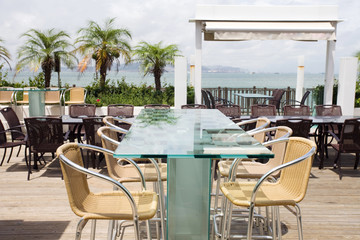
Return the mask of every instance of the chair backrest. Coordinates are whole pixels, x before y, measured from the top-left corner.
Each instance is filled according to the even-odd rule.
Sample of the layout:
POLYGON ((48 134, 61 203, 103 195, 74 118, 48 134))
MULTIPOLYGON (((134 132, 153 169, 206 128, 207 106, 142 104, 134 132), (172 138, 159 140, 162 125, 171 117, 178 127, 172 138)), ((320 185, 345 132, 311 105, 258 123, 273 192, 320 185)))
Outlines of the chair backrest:
POLYGON ((284 116, 310 116, 310 107, 305 105, 287 105, 283 107, 284 116))
MULTIPOLYGON (((104 148, 113 151, 117 148, 118 145, 114 143, 109 141, 102 137, 101 136, 104 135, 112 139, 117 140, 117 134, 114 130, 113 132, 110 127, 105 126, 101 127, 97 130, 97 133, 101 138, 102 146, 104 148)), ((105 154, 105 159, 109 176, 115 179, 120 177, 119 173, 117 171, 118 166, 117 161, 114 157, 108 154, 105 154)))
POLYGON ((276 116, 276 106, 274 105, 260 105, 256 104, 251 106, 251 117, 269 116, 276 116))
POLYGON ((208 107, 206 105, 202 104, 185 104, 187 105, 183 105, 182 104, 181 109, 207 109, 208 107))
POLYGON ((208 90, 206 90, 206 92, 210 101, 210 105, 212 109, 215 109, 216 105, 216 102, 214 97, 210 91, 208 90))
MULTIPOLYGON (((270 124, 270 120, 266 118, 258 117, 256 123, 254 131, 256 129, 265 128, 269 126, 270 124)), ((266 140, 265 139, 266 134, 264 133, 257 133, 259 134, 254 134, 253 136, 255 139, 261 143, 262 143, 266 140)))
POLYGON ((89 144, 98 146, 102 146, 101 138, 98 136, 97 131, 100 127, 105 125, 101 118, 99 117, 95 117, 93 118, 84 118, 83 120, 83 124, 85 131, 85 135, 86 143, 89 144))
POLYGON ((53 103, 60 103, 60 91, 50 90, 52 91, 45 91, 45 102, 46 104, 53 103))
POLYGON ((312 120, 310 119, 296 118, 292 118, 290 119, 285 119, 277 120, 276 122, 276 126, 286 126, 292 129, 293 133, 292 136, 302 137, 307 138, 309 137, 310 127, 311 129, 312 120))
POLYGON ((107 115, 109 116, 113 116, 130 117, 134 117, 134 105, 126 104, 109 104, 107 108, 107 115))
POLYGON ((351 119, 346 119, 342 127, 339 144, 340 144, 340 151, 343 151, 353 153, 360 153, 360 118, 355 118, 351 119))
POLYGON ((95 116, 96 109, 96 105, 94 104, 74 104, 69 106, 69 115, 72 117, 86 116, 89 117, 95 116))
MULTIPOLYGON (((84 204, 84 199, 90 196, 90 191, 89 186, 87 180, 87 175, 76 170, 72 168, 66 164, 61 160, 60 163, 64 180, 71 209, 76 215, 83 216, 85 211, 84 204)), ((58 157, 62 154, 72 162, 82 167, 84 166, 80 149, 77 145, 77 143, 66 143, 58 148, 56 152, 58 157)))
POLYGON ((10 129, 15 130, 14 132, 11 132, 12 141, 18 138, 23 136, 21 126, 20 121, 14 110, 10 107, 6 107, 1 109, 0 110, 0 111, 7 122, 8 125, 10 129))
POLYGON ((170 109, 170 105, 160 104, 147 104, 149 105, 145 105, 144 108, 147 109, 170 109))
POLYGON ((300 105, 304 105, 306 100, 310 94, 310 92, 308 89, 304 94, 300 102, 300 105))
POLYGON ((12 99, 14 91, 1 91, 1 88, 6 89, 8 88, 6 87, 0 87, 0 103, 10 103, 14 100, 12 99))
POLYGON ((24 118, 27 131, 27 134, 30 146, 30 149, 39 152, 56 152, 56 149, 63 144, 64 140, 63 135, 63 127, 61 118, 39 117, 33 117, 29 118, 24 118))
POLYGON ((6 143, 7 142, 7 138, 5 130, 1 120, 0 121, 0 144, 6 143))
POLYGON ((229 104, 219 104, 221 105, 216 105, 216 109, 217 109, 221 112, 226 116, 232 118, 239 118, 241 115, 241 107, 239 105, 229 104))
MULTIPOLYGON (((300 162, 296 164, 283 169, 280 176, 279 180, 276 184, 282 185, 286 189, 288 193, 295 197, 295 202, 300 202, 305 196, 307 188, 314 156, 315 150, 312 155, 300 162)), ((315 142, 308 139, 297 137, 291 137, 287 144, 285 155, 283 163, 287 163, 291 161, 299 158, 305 155, 310 152, 312 148, 316 149, 316 145, 315 142)))
POLYGON ((276 109, 279 109, 280 107, 281 100, 285 92, 285 90, 281 89, 275 89, 272 94, 273 98, 269 100, 269 104, 274 105, 275 105, 276 109))
POLYGON ((201 90, 202 94, 203 102, 207 107, 207 108, 211 109, 212 107, 212 105, 211 105, 209 97, 206 91, 205 90, 201 90))
POLYGON ((316 115, 319 116, 342 116, 342 113, 341 106, 337 105, 317 105, 316 107, 315 105, 316 115))
POLYGON ((73 87, 75 88, 70 88, 70 101, 83 102, 85 102, 86 92, 85 88, 79 87, 73 87))

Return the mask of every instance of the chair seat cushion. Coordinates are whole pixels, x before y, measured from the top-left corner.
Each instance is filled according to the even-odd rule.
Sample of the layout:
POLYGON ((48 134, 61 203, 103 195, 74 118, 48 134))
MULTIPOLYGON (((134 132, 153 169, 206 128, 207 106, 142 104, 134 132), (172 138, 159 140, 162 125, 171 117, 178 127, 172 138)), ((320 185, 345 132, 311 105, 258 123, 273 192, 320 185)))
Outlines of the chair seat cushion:
MULTIPOLYGON (((132 209, 128 199, 122 192, 118 191, 111 192, 106 192, 88 195, 83 202, 82 206, 76 209, 73 208, 75 214, 86 219, 106 219, 129 220, 133 220, 132 209)), ((146 191, 142 192, 130 192, 136 204, 139 218, 139 220, 146 220, 152 218, 156 214, 158 202, 157 194, 155 192, 146 191)))
MULTIPOLYGON (((295 205, 297 196, 293 196, 290 192, 286 191, 281 186, 276 183, 264 182, 260 188, 257 193, 255 202, 255 206, 270 206, 279 205, 277 206, 286 205, 295 205)), ((224 195, 234 204, 238 206, 249 207, 251 198, 252 192, 257 182, 227 182, 222 184, 221 184, 220 188, 224 195)))

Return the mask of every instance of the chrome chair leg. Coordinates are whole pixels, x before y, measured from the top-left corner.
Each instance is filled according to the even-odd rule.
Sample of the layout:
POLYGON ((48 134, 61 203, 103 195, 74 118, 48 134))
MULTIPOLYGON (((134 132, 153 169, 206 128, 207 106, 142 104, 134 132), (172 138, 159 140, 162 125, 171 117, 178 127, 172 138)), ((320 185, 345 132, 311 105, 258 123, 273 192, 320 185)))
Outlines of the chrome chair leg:
POLYGON ((81 218, 78 223, 77 225, 76 232, 75 240, 80 240, 81 238, 81 234, 84 227, 88 221, 88 219, 81 218))
POLYGON ((300 208, 298 204, 295 204, 296 214, 297 219, 298 233, 299 240, 303 240, 302 222, 301 212, 300 208))
POLYGON ((148 220, 146 221, 147 235, 147 239, 150 240, 152 239, 151 236, 150 221, 148 220))
POLYGON ((277 206, 276 213, 277 228, 278 236, 278 240, 281 240, 282 238, 281 222, 280 219, 281 219, 280 214, 280 208, 281 207, 277 206))
POLYGON ((95 240, 96 225, 96 219, 92 219, 94 220, 91 220, 91 231, 90 238, 91 240, 95 240))
POLYGON ((112 240, 113 234, 114 234, 115 220, 109 220, 108 231, 108 235, 107 239, 110 240, 112 240))

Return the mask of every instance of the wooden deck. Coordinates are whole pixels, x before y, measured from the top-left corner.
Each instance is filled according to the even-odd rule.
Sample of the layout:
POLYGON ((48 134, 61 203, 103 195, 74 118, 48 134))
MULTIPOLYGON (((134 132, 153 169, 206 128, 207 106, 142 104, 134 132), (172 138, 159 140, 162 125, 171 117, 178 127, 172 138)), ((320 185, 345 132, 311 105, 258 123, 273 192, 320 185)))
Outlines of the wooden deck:
MULTIPOLYGON (((51 240, 59 239, 63 240, 74 239, 75 228, 79 218, 70 210, 64 185, 62 181, 58 162, 49 163, 39 171, 31 175, 31 181, 26 181, 26 167, 22 157, 13 157, 10 162, 0 167, 0 240, 36 239, 51 240)), ((352 169, 355 156, 344 154, 344 161, 343 180, 339 180, 337 172, 331 168, 331 160, 327 160, 325 169, 321 170, 317 169, 318 161, 315 159, 306 199, 300 204, 302 211, 304 239, 317 239, 321 240, 342 239, 360 239, 360 171, 352 169)), ((296 222, 295 217, 282 207, 281 214, 281 219, 283 227, 283 239, 297 239, 296 222)), ((99 221, 97 227, 97 239, 106 239, 107 227, 106 223, 99 221)), ((89 223, 84 230, 82 239, 89 239, 90 225, 89 223)), ((134 239, 131 227, 123 239, 134 239)), ((96 184, 96 189, 103 190, 107 185, 101 182, 96 184)), ((137 186, 129 185, 130 189, 137 186)), ((331 151, 330 159, 334 156, 331 151)), ((51 160, 49 155, 46 160, 51 160)), ((101 171, 106 172, 103 168, 101 171)))

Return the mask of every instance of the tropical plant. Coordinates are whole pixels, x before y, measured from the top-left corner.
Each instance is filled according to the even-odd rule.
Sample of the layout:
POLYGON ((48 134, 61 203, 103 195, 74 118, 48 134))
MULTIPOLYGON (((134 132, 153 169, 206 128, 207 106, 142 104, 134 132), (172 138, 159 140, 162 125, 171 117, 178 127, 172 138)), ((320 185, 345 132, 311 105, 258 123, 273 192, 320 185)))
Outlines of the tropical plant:
POLYGON ((120 64, 119 58, 122 57, 126 64, 131 61, 131 47, 128 40, 132 38, 129 30, 122 28, 115 28, 114 25, 115 18, 107 20, 106 19, 104 27, 102 27, 94 21, 90 21, 88 27, 80 29, 78 32, 81 36, 77 38, 76 43, 80 43, 80 46, 76 48, 76 51, 83 55, 83 59, 80 61, 79 68, 81 72, 85 71, 91 59, 95 60, 96 66, 95 65, 96 72, 100 72, 100 87, 103 88, 105 87, 107 71, 112 69, 111 68, 115 60, 117 65, 117 71, 120 64))
MULTIPOLYGON (((9 60, 10 62, 11 57, 10 53, 8 51, 4 46, 0 45, 0 61, 1 59, 4 60, 9 66, 11 70, 11 66, 9 60)), ((0 40, 0 43, 4 42, 1 38, 0 40)))
POLYGON ((165 46, 162 46, 162 42, 152 45, 142 40, 134 49, 134 55, 137 57, 135 61, 139 61, 141 65, 140 65, 143 72, 144 72, 144 76, 150 73, 154 75, 155 87, 156 91, 161 91, 161 77, 165 70, 166 65, 171 64, 169 65, 174 65, 174 56, 178 56, 179 50, 177 45, 173 44, 165 46))
POLYGON ((18 53, 19 60, 16 66, 17 72, 21 70, 24 66, 29 66, 32 70, 37 71, 40 65, 44 74, 45 87, 50 87, 51 74, 55 66, 55 60, 58 59, 63 61, 67 66, 71 68, 77 60, 74 54, 67 50, 71 45, 66 38, 70 38, 66 32, 62 31, 57 31, 53 29, 42 31, 32 29, 25 33, 21 36, 26 38, 24 45, 19 48, 18 53))

